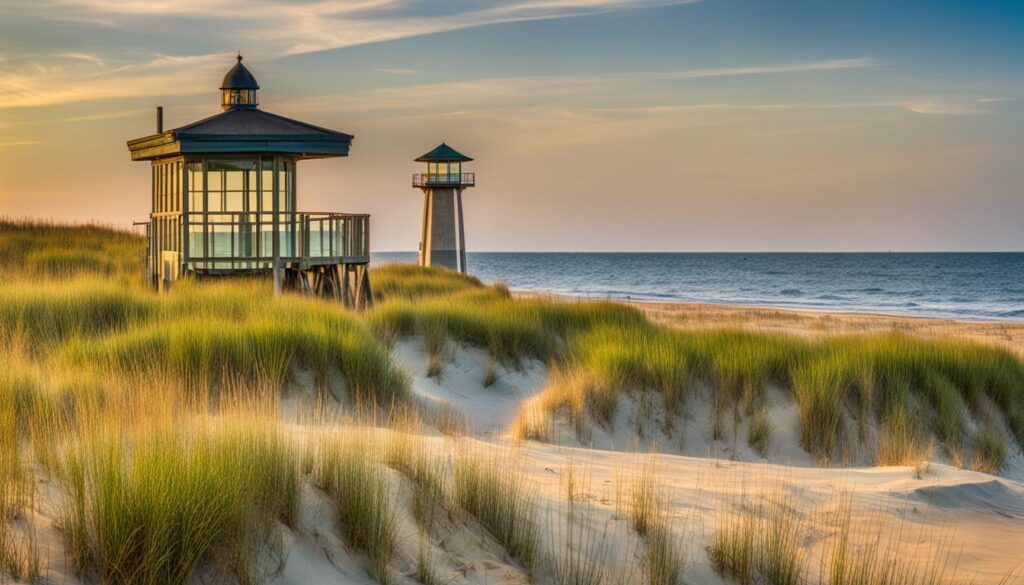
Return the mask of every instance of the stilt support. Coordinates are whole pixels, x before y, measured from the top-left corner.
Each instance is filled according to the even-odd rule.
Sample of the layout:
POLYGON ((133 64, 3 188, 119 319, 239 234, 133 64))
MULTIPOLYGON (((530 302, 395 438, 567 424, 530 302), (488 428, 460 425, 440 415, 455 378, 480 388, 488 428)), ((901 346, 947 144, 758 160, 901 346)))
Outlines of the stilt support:
POLYGON ((346 307, 358 310, 372 306, 372 292, 367 264, 337 264, 315 266, 306 268, 292 267, 285 268, 282 283, 285 290, 305 295, 338 300, 346 307))

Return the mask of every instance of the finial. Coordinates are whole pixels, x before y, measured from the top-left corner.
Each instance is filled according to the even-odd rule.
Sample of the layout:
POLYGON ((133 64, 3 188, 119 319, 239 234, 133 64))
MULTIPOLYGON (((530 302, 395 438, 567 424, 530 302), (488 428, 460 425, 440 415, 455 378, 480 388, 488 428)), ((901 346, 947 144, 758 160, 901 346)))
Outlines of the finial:
POLYGON ((243 56, 241 54, 238 50, 236 58, 239 63, 243 60, 243 56))

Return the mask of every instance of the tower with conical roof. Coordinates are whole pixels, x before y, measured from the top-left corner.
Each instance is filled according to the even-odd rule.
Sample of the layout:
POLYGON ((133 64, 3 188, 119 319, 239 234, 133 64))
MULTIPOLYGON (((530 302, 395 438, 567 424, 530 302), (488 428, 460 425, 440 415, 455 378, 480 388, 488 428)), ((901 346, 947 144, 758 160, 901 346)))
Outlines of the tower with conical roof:
POLYGON ((475 173, 462 173, 462 163, 474 160, 443 143, 414 161, 427 164, 426 172, 413 175, 413 186, 422 190, 424 198, 419 255, 419 265, 424 266, 440 266, 464 273, 467 271, 462 196, 464 189, 475 186, 475 173))

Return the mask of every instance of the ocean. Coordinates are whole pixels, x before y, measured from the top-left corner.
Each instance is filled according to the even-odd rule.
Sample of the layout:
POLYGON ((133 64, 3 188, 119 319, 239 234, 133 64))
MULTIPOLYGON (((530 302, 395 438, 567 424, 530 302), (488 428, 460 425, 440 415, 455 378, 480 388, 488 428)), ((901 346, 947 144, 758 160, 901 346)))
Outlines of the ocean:
MULTIPOLYGON (((512 289, 545 291, 586 297, 668 301, 692 301, 819 310, 852 311, 975 319, 1024 321, 1024 253, 468 253, 469 272, 487 283, 502 281, 512 289)), ((416 262, 415 252, 386 252, 373 254, 373 263, 416 262)))

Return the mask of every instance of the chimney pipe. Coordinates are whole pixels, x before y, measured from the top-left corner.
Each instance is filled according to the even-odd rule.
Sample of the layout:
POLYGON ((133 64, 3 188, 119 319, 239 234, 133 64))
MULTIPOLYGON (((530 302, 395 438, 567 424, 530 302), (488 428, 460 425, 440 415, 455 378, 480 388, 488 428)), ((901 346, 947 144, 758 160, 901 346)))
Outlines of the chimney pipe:
POLYGON ((157 106, 156 111, 156 115, 157 133, 163 133, 163 106, 157 106))

